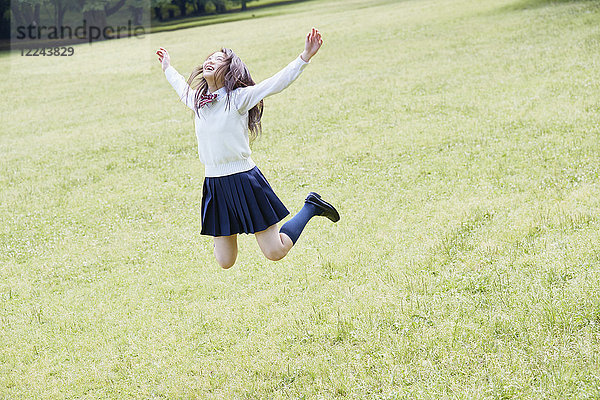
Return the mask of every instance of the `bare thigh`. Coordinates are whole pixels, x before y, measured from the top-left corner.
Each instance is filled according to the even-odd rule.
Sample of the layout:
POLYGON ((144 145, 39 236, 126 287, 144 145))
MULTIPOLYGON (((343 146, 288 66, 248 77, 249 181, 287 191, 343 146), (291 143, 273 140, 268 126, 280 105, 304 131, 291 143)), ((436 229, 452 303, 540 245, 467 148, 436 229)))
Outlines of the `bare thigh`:
POLYGON ((293 243, 290 238, 283 234, 280 234, 276 223, 265 230, 260 232, 256 232, 255 236, 259 246, 264 255, 270 260, 276 261, 285 257, 293 245, 293 243))
POLYGON ((236 260, 238 251, 237 240, 237 234, 233 235, 227 236, 214 237, 214 254, 218 262, 221 267, 227 269, 234 265, 236 260))

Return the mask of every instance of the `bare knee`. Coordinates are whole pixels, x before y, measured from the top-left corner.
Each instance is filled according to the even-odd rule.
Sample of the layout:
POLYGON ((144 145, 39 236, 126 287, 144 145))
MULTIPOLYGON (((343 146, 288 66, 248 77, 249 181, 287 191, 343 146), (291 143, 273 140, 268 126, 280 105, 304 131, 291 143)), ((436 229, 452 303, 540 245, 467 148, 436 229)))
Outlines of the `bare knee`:
POLYGON ((235 263, 235 261, 229 263, 225 263, 219 262, 219 265, 224 269, 228 269, 232 267, 235 263))
POLYGON ((219 254, 216 250, 214 254, 218 264, 224 269, 228 269, 232 267, 235 263, 236 262, 237 254, 219 254))
POLYGON ((238 251, 237 248, 237 235, 231 235, 233 236, 221 237, 215 237, 214 242, 214 255, 219 265, 224 269, 228 269, 232 267, 235 263, 237 256, 238 251))
POLYGON ((280 234, 278 230, 277 224, 273 224, 265 230, 261 232, 257 232, 255 235, 260 248, 266 258, 272 261, 278 261, 285 257, 293 245, 290 239, 285 235, 280 234), (287 239, 288 243, 283 239, 287 239))
POLYGON ((268 249, 263 252, 266 258, 272 261, 278 261, 285 257, 287 253, 287 252, 281 249, 268 249))

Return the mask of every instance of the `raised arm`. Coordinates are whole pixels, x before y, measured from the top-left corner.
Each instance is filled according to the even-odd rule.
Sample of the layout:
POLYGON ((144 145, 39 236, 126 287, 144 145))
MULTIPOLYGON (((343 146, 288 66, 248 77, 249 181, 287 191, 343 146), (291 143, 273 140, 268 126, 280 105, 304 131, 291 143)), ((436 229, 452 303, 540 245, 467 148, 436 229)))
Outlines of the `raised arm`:
POLYGON ((304 61, 309 62, 312 57, 318 52, 323 42, 320 32, 314 26, 311 31, 307 34, 305 42, 305 49, 301 55, 301 57, 304 61))
POLYGON ((255 85, 237 89, 235 99, 235 105, 240 113, 245 113, 259 103, 263 98, 280 92, 286 88, 297 79, 310 60, 319 50, 323 42, 321 35, 316 28, 312 28, 312 30, 307 34, 305 42, 305 48, 301 55, 282 70, 273 76, 255 85))
POLYGON ((156 53, 160 62, 161 62, 163 70, 167 79, 177 93, 181 101, 192 110, 194 110, 194 99, 195 91, 189 87, 184 77, 177 72, 174 67, 170 65, 170 57, 166 49, 161 47, 156 53))

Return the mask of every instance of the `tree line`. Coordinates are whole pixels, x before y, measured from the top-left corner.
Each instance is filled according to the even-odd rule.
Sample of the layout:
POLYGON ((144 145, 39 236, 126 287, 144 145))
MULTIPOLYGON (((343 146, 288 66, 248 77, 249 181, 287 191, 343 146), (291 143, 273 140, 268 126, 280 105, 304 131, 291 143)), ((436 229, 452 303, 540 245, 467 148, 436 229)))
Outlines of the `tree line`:
POLYGON ((199 16, 209 14, 219 14, 228 12, 233 9, 238 9, 244 12, 247 8, 247 3, 258 0, 151 0, 153 19, 161 21, 177 18, 181 18, 189 16, 199 16))

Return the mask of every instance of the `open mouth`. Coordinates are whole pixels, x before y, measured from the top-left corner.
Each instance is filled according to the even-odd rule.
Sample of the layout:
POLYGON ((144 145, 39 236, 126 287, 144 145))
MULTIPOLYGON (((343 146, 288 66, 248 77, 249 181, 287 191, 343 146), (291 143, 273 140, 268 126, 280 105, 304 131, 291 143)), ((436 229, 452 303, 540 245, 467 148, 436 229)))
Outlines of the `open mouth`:
POLYGON ((210 65, 208 65, 203 69, 206 71, 214 71, 214 67, 210 65))

